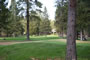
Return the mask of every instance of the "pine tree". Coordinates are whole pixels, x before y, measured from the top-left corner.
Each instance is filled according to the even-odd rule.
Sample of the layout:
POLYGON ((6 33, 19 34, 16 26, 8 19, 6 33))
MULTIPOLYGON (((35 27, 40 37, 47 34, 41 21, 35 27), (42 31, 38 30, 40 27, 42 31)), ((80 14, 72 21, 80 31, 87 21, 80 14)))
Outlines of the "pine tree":
POLYGON ((36 10, 38 10, 34 8, 34 10, 33 10, 33 7, 31 7, 35 4, 37 7, 41 8, 42 4, 38 1, 36 0, 32 1, 34 0, 20 0, 18 1, 19 5, 23 5, 22 4, 27 5, 23 7, 21 7, 21 11, 22 10, 26 11, 26 15, 27 23, 27 40, 30 40, 29 35, 29 26, 30 28, 29 24, 29 20, 30 14, 32 10, 35 11, 36 10), (23 8, 26 7, 26 9, 23 8), (23 3, 21 4, 19 3, 23 3))
POLYGON ((63 37, 63 35, 66 31, 67 18, 67 0, 66 2, 63 0, 62 1, 58 0, 55 2, 57 2, 55 15, 55 22, 56 30, 59 36, 59 37, 63 37))
POLYGON ((51 30, 50 21, 48 17, 49 17, 47 11, 46 7, 45 6, 42 19, 40 23, 40 34, 45 35, 52 33, 51 32, 51 30))
POLYGON ((5 29, 8 24, 8 18, 7 20, 9 11, 6 7, 6 5, 5 2, 4 4, 5 0, 0 0, 0 34, 1 36, 1 32, 5 29))

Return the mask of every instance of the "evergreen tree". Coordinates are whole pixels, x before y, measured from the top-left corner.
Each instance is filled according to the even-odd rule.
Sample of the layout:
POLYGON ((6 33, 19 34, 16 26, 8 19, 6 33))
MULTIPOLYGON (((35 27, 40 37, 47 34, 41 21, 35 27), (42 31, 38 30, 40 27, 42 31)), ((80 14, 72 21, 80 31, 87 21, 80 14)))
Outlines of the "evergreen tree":
POLYGON ((55 1, 57 2, 56 9, 57 7, 56 11, 55 22, 56 30, 59 36, 62 37, 63 37, 63 33, 64 34, 66 30, 67 20, 67 2, 63 0, 62 1, 60 0, 55 1))
POLYGON ((21 5, 25 5, 23 6, 25 7, 22 6, 21 9, 22 10, 23 9, 26 11, 26 15, 27 23, 27 40, 30 40, 29 35, 29 17, 32 10, 34 11, 38 10, 34 8, 33 10, 33 6, 37 6, 37 7, 41 8, 41 4, 42 5, 39 1, 35 0, 36 1, 30 0, 19 0, 18 3, 20 8, 21 5), (26 6, 26 9, 24 9, 25 8, 26 6), (22 3, 23 4, 21 4, 21 3, 22 3))
MULTIPOLYGON (((77 31, 81 32, 80 33, 80 40, 86 40, 85 33, 87 31, 88 25, 90 24, 89 21, 90 23, 89 16, 90 18, 89 10, 89 6, 87 5, 89 5, 86 1, 82 0, 79 1, 79 0, 78 1, 77 5, 78 3, 77 16, 77 31)), ((89 1, 88 0, 88 2, 89 2, 89 1)))
POLYGON ((9 22, 5 29, 5 34, 6 32, 7 36, 15 36, 13 37, 20 35, 22 34, 20 33, 24 30, 22 25, 20 21, 20 17, 16 15, 18 15, 17 11, 18 12, 16 0, 11 0, 10 13, 9 11, 8 18, 8 22, 9 22))
POLYGON ((52 33, 51 32, 50 20, 48 19, 48 15, 46 7, 45 6, 44 10, 41 22, 40 23, 40 29, 39 27, 40 31, 40 34, 45 35, 52 33))
MULTIPOLYGON (((30 29, 30 34, 33 35, 39 35, 40 31, 39 32, 40 28, 39 30, 40 22, 41 20, 39 15, 37 14, 39 13, 36 13, 32 12, 30 18, 31 18, 30 23, 30 27, 29 31, 30 29)), ((38 11, 37 10, 37 12, 38 12, 38 11)))
POLYGON ((6 27, 8 24, 8 18, 7 20, 8 16, 9 11, 6 7, 7 4, 3 3, 6 1, 4 0, 0 0, 0 36, 2 31, 3 33, 3 31, 6 27))

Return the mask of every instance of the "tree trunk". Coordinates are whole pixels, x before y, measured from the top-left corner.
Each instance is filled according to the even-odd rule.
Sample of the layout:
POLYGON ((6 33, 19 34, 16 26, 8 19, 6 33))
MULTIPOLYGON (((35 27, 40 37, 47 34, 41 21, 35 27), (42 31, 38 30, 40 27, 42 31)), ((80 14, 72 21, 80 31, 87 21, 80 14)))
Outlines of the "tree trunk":
POLYGON ((58 36, 61 37, 62 37, 62 32, 58 32, 58 36))
MULTIPOLYGON (((62 32, 61 33, 61 37, 65 37, 63 35, 64 32, 62 31, 64 30, 63 25, 61 28, 62 32)), ((63 7, 61 10, 61 17, 63 14, 63 7)), ((64 0, 62 0, 61 5, 62 3, 62 8, 64 4, 64 0)), ((63 21, 62 23, 64 23, 63 21)))
POLYGON ((76 33, 76 40, 78 40, 78 30, 76 33))
POLYGON ((9 34, 8 31, 6 36, 9 37, 9 34))
POLYGON ((76 0, 69 0, 69 3, 68 8, 69 6, 68 11, 68 25, 67 28, 68 26, 67 31, 67 49, 66 60, 77 60, 76 51, 76 0))
POLYGON ((29 35, 29 0, 26 0, 27 6, 27 40, 30 40, 29 35))
POLYGON ((80 33, 80 39, 82 42, 83 38, 83 30, 81 30, 80 33))
POLYGON ((63 30, 64 30, 62 26, 62 28, 61 37, 64 37, 64 33, 63 30))
POLYGON ((1 36, 1 30, 0 32, 0 38, 1 36))
POLYGON ((83 41, 87 40, 85 35, 85 31, 82 29, 80 33, 80 40, 83 41))
POLYGON ((84 39, 85 41, 89 38, 88 37, 87 35, 88 35, 86 31, 84 29, 84 39))
POLYGON ((90 37, 90 33, 88 33, 88 37, 90 37))

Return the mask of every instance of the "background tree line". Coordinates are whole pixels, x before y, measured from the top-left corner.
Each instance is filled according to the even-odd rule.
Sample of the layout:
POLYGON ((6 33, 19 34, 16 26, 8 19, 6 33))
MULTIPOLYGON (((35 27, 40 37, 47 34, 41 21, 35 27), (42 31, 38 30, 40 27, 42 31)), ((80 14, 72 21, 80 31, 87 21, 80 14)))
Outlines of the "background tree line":
POLYGON ((45 6, 44 11, 41 11, 40 7, 41 9, 42 7, 42 3, 36 0, 35 1, 23 0, 15 1, 17 0, 11 0, 11 4, 10 8, 7 8, 7 4, 9 3, 5 1, 7 0, 0 0, 0 36, 5 36, 9 37, 10 36, 15 36, 13 37, 18 36, 25 35, 27 34, 27 40, 29 40, 29 36, 28 34, 33 35, 46 35, 51 33, 51 29, 49 17, 47 12, 47 8, 45 6), (4 4, 5 2, 7 3, 5 4, 4 4))
MULTIPOLYGON (((77 8, 76 21, 76 28, 77 26, 76 30, 77 28, 76 34, 76 38, 77 40, 80 36, 80 40, 86 40, 88 36, 89 38, 90 36, 90 27, 89 29, 90 23, 90 17, 89 19, 90 15, 90 7, 89 9, 90 4, 89 3, 90 1, 86 0, 77 0, 77 8)), ((67 8, 68 10, 68 1, 66 0, 57 0, 56 3, 56 10, 55 23, 56 29, 58 33, 59 36, 63 37, 64 34, 68 34, 66 33, 67 27, 67 17, 68 13, 67 15, 68 11, 67 8)))

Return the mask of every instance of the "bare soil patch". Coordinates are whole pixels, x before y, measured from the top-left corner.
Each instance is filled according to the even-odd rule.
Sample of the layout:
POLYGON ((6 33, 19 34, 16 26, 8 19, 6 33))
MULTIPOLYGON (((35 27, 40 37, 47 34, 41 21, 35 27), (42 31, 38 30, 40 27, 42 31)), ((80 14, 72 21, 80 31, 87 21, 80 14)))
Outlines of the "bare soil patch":
POLYGON ((39 42, 43 42, 41 41, 23 41, 21 42, 0 42, 0 45, 10 45, 23 43, 30 43, 34 42, 38 43, 39 42))

